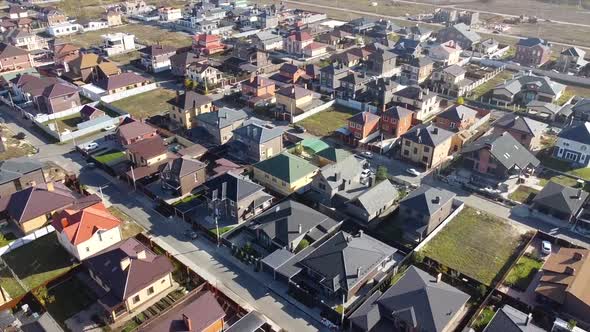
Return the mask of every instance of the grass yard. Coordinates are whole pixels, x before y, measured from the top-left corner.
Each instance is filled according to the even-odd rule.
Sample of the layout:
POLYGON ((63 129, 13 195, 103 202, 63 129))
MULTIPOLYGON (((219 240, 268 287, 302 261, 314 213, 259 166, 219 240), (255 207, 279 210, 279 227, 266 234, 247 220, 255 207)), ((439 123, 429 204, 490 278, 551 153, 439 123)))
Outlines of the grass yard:
POLYGON ((516 190, 509 195, 509 198, 512 200, 517 201, 521 203, 525 203, 530 195, 532 194, 536 195, 539 191, 530 187, 522 185, 520 185, 516 190))
POLYGON ((48 290, 48 295, 54 296, 55 300, 47 305, 47 308, 50 313, 58 322, 62 323, 75 314, 88 307, 97 300, 95 294, 81 281, 77 277, 73 277, 53 287, 48 290))
MULTIPOLYGON (((236 226, 227 226, 223 227, 220 227, 219 230, 219 236, 221 236, 226 233, 233 229, 236 226)), ((208 231, 212 234, 212 235, 216 237, 218 236, 216 228, 213 228, 208 231)))
POLYGON ((167 101, 175 97, 175 91, 161 88, 136 95, 113 102, 112 105, 120 109, 129 113, 134 119, 142 119, 163 113, 170 108, 167 101))
POLYGON ((181 204, 190 202, 200 197, 202 195, 198 194, 191 194, 173 203, 172 202, 172 206, 176 206, 181 204))
POLYGON ((8 267, 0 267, 0 287, 12 298, 16 298, 26 294, 26 291, 13 276, 10 271, 8 267))
MULTIPOLYGON (((585 189, 588 190, 590 189, 588 182, 590 182, 590 168, 583 168, 573 169, 568 162, 552 158, 546 151, 537 156, 543 166, 548 168, 575 176, 584 179, 587 183, 585 189)), ((539 176, 540 180, 539 185, 544 186, 550 181, 552 181, 566 186, 575 187, 577 186, 577 179, 563 175, 555 175, 550 177, 544 174, 539 176)))
POLYGON ((491 321, 495 313, 492 307, 488 306, 488 307, 484 308, 473 324, 473 327, 478 331, 479 331, 486 327, 490 321, 491 321))
POLYGON ((503 283, 511 287, 524 292, 525 291, 535 275, 540 269, 543 265, 543 261, 538 259, 533 258, 528 256, 522 256, 518 261, 515 266, 511 269, 507 277, 503 283))
POLYGON ((486 95, 490 91, 497 85, 507 80, 512 78, 513 72, 507 71, 509 70, 504 70, 488 81, 482 84, 470 92, 470 99, 476 100, 486 95))
POLYGON ((55 233, 51 233, 35 240, 12 251, 1 256, 7 264, 21 281, 27 286, 29 290, 34 288, 58 277, 66 273, 74 267, 73 259, 65 249, 59 244, 55 233))
POLYGON ((113 206, 107 208, 111 214, 116 217, 122 222, 121 229, 121 235, 123 239, 134 237, 138 234, 143 232, 144 228, 138 224, 128 215, 119 209, 113 206))
POLYGON ((110 60, 119 64, 120 65, 125 65, 129 64, 132 60, 140 59, 140 55, 139 51, 133 51, 127 53, 119 54, 109 57, 109 61, 110 60))
POLYGON ((65 128, 71 131, 77 130, 77 124, 78 124, 84 121, 83 120, 80 115, 79 113, 76 113, 71 115, 57 119, 48 121, 47 124, 52 123, 56 124, 60 132, 63 132, 65 128))
POLYGON ((5 151, 0 152, 0 161, 21 157, 28 156, 32 155, 36 153, 36 148, 29 143, 25 140, 19 140, 13 137, 15 134, 4 125, 0 125, 0 132, 4 141, 5 151))
POLYGON ((298 122, 297 125, 303 126, 308 131, 312 134, 318 136, 330 136, 336 129, 346 126, 348 118, 357 113, 358 111, 342 107, 336 106, 326 109, 326 110, 298 122))
POLYGON ((94 156, 95 159, 100 163, 105 165, 117 160, 124 158, 125 158, 125 153, 121 151, 119 151, 111 150, 111 152, 103 154, 99 156, 94 156))
POLYGON ((515 250, 520 243, 522 232, 507 221, 466 206, 461 212, 424 247, 423 251, 424 255, 452 269, 460 272, 490 287, 494 280, 509 261, 515 250))

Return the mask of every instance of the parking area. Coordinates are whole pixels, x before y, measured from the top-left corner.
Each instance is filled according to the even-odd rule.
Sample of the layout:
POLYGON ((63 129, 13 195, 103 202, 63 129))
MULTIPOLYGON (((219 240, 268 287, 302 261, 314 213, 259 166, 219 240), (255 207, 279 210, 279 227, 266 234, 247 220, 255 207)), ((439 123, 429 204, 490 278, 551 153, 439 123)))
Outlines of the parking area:
POLYGON ((408 184, 414 186, 419 186, 422 181, 422 179, 431 173, 428 171, 424 171, 419 169, 415 166, 400 160, 394 159, 384 155, 374 154, 370 160, 371 167, 376 169, 381 166, 386 167, 389 175, 400 182, 408 184), (407 170, 414 169, 421 173, 417 175, 410 174, 407 170))

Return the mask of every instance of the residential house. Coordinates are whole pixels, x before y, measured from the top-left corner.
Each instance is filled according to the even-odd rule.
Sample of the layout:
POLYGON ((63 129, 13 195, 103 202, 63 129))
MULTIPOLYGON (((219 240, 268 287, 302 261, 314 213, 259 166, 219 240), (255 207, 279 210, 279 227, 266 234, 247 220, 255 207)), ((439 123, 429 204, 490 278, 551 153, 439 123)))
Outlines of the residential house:
POLYGON ((105 112, 95 107, 88 104, 85 104, 80 111, 80 117, 81 117, 83 121, 88 121, 96 119, 102 117, 106 115, 105 112))
POLYGON ((69 207, 54 215, 51 224, 56 230, 58 241, 62 246, 67 251, 79 261, 82 261, 115 244, 122 240, 120 228, 121 221, 111 214, 101 201, 92 205, 83 207, 73 206, 69 207))
POLYGON ((121 7, 124 13, 129 16, 138 15, 139 15, 152 11, 153 7, 146 4, 147 3, 143 0, 133 0, 129 1, 125 1, 120 4, 121 7))
POLYGON ((207 63, 192 63, 186 70, 186 79, 191 81, 194 84, 198 84, 206 86, 208 90, 209 89, 221 84, 223 77, 223 73, 218 69, 207 63))
POLYGON ((497 120, 492 124, 494 134, 500 135, 505 132, 509 133, 522 145, 527 149, 534 151, 540 150, 542 146, 541 141, 543 135, 548 126, 541 122, 522 116, 512 113, 508 113, 497 120))
POLYGON ((242 160, 257 162, 262 161, 282 152, 284 148, 283 143, 283 134, 285 129, 281 127, 277 127, 269 123, 255 119, 250 119, 243 126, 238 128, 233 131, 233 141, 231 146, 233 154, 242 160))
POLYGON ((393 78, 381 77, 370 81, 366 85, 366 92, 363 100, 368 100, 375 104, 379 107, 384 107, 386 108, 390 106, 394 99, 394 93, 402 89, 404 87, 393 78))
POLYGON ((417 164, 427 169, 435 167, 441 163, 453 152, 454 148, 452 144, 454 133, 448 130, 442 129, 431 124, 429 125, 417 125, 401 136, 402 140, 401 154, 401 158, 417 164))
POLYGON ((126 123, 119 126, 116 131, 116 135, 120 144, 124 146, 146 139, 152 138, 157 136, 157 129, 146 123, 139 121, 134 121, 132 122, 126 123))
MULTIPOLYGON (((22 233, 27 234, 47 225, 54 213, 72 205, 78 200, 76 194, 59 182, 48 182, 46 183, 38 183, 32 186, 7 196, 3 196, 0 200, 0 211, 6 219, 14 223, 22 233)), ((100 202, 100 198, 95 197, 100 202)))
POLYGON ((478 52, 484 55, 489 56, 495 53, 500 49, 500 45, 498 41, 494 38, 489 38, 482 41, 478 44, 473 47, 473 51, 478 52))
POLYGON ((470 296, 462 291, 441 280, 441 275, 434 277, 414 266, 410 266, 400 279, 391 287, 384 292, 378 291, 373 294, 355 311, 351 314, 350 319, 353 331, 373 331, 382 328, 387 330, 392 329, 403 331, 420 331, 443 332, 453 330, 460 322, 463 317, 470 296))
POLYGON ((289 36, 284 39, 284 44, 283 49, 288 53, 300 57, 316 57, 325 54, 327 51, 327 45, 314 41, 312 36, 308 32, 304 31, 294 31, 289 36))
POLYGON ((251 106, 265 106, 276 103, 275 92, 275 85, 274 81, 263 77, 258 75, 249 79, 245 81, 241 84, 242 98, 251 106))
POLYGON ((157 73, 171 69, 171 65, 170 58, 176 54, 176 48, 167 45, 155 44, 144 48, 140 50, 141 56, 141 63, 148 71, 152 72, 157 73))
POLYGON ((158 9, 159 16, 161 21, 166 22, 173 22, 178 20, 182 18, 182 12, 180 8, 168 7, 162 7, 158 9))
POLYGON ((121 12, 117 9, 111 8, 113 9, 109 9, 103 14, 103 18, 107 23, 108 27, 118 26, 123 24, 121 12))
POLYGON ((351 153, 346 150, 332 147, 328 147, 315 153, 315 155, 321 168, 329 164, 333 164, 338 163, 346 159, 351 156, 351 153))
POLYGON ((368 53, 370 53, 365 50, 360 48, 355 48, 344 52, 336 53, 330 56, 329 60, 333 64, 337 64, 346 67, 355 67, 361 64, 362 59, 365 52, 367 55, 366 59, 368 60, 368 53))
POLYGON ((296 65, 289 63, 285 63, 281 65, 278 73, 271 76, 270 78, 278 83, 293 84, 297 83, 302 79, 306 78, 306 73, 304 69, 300 68, 296 65))
POLYGON ((540 164, 539 160, 515 139, 511 134, 505 132, 499 135, 493 134, 481 137, 474 142, 463 147, 462 153, 463 157, 463 167, 476 173, 489 176, 503 181, 511 177, 520 176, 524 173, 531 173, 540 164))
POLYGON ((206 164, 190 156, 184 156, 169 161, 160 173, 160 179, 163 188, 171 190, 178 196, 182 196, 190 194, 194 189, 202 185, 206 180, 206 164))
POLYGON ((3 198, 17 192, 32 186, 45 183, 46 179, 43 170, 43 164, 36 160, 29 158, 14 158, 3 161, 0 161, 0 198, 3 198))
POLYGON ((435 70, 432 75, 430 84, 435 92, 437 92, 451 96, 463 96, 465 95, 474 88, 473 80, 466 78, 467 71, 463 67, 456 65, 451 65, 446 67, 435 70))
POLYGON ((192 52, 183 52, 172 55, 169 59, 170 61, 171 70, 172 74, 176 76, 185 76, 188 67, 193 64, 199 62, 203 62, 207 60, 201 58, 196 54, 192 52))
POLYGON ((161 163, 167 159, 168 155, 168 151, 164 141, 159 135, 154 137, 137 141, 126 146, 128 159, 133 163, 135 167, 141 167, 150 166, 161 163))
POLYGON ((586 286, 588 281, 589 261, 588 257, 589 251, 586 249, 582 249, 561 247, 555 252, 549 255, 542 267, 540 280, 534 294, 545 303, 554 307, 556 311, 569 315, 581 325, 588 326, 588 319, 590 312, 589 290, 586 286))
POLYGON ((439 111, 438 99, 436 94, 427 89, 424 89, 417 85, 411 85, 394 93, 393 104, 400 105, 414 112, 415 112, 415 119, 422 121, 428 119, 434 115, 439 111))
MULTIPOLYGON (((361 179, 361 174, 364 168, 365 164, 351 154, 345 154, 341 160, 335 161, 329 160, 329 162, 320 163, 322 166, 314 177, 312 182, 311 187, 319 196, 323 204, 330 206, 338 206, 340 202, 334 197, 339 193, 349 191, 357 194, 347 196, 355 196, 362 192, 369 187, 365 179, 361 179)), ((349 201, 350 197, 345 197, 345 201, 349 201)), ((328 150, 326 149, 321 152, 328 150)))
POLYGON ((40 25, 46 27, 58 25, 67 22, 67 16, 60 10, 51 6, 41 8, 38 14, 38 18, 40 25))
POLYGON ((41 95, 35 98, 35 103, 40 112, 48 114, 53 114, 68 110, 81 105, 78 87, 65 83, 55 83, 48 86, 42 91, 41 95))
POLYGON ((378 76, 383 77, 389 77, 395 74, 398 70, 396 62, 397 60, 397 55, 385 49, 379 48, 369 56, 367 63, 367 69, 368 73, 378 76))
POLYGON ((462 131, 467 129, 477 122, 477 117, 478 113, 477 110, 471 108, 463 105, 455 105, 450 108, 436 115, 434 122, 437 127, 442 128, 446 130, 457 132, 462 131))
POLYGON ((344 66, 339 63, 332 63, 320 69, 320 90, 323 92, 332 93, 340 87, 340 80, 349 74, 349 68, 344 66))
POLYGON ((359 290, 380 273, 384 273, 396 263, 394 259, 395 249, 366 234, 361 231, 358 235, 353 236, 345 232, 340 231, 324 242, 311 250, 306 256, 301 258, 297 264, 299 272, 295 277, 299 280, 304 280, 305 285, 312 288, 320 298, 325 298, 330 300, 347 301, 356 296, 359 290))
POLYGON ((294 85, 292 86, 287 86, 277 91, 276 96, 277 111, 276 109, 277 116, 283 120, 293 121, 294 116, 304 113, 312 104, 314 93, 310 90, 294 85))
POLYGON ((111 246, 85 260, 83 264, 88 270, 90 276, 104 292, 97 301, 109 315, 110 321, 115 322, 123 317, 132 316, 139 313, 145 309, 145 305, 152 300, 168 293, 176 287, 172 278, 173 266, 166 256, 156 254, 145 245, 132 237, 111 246))
POLYGON ((284 45, 283 39, 279 34, 275 33, 271 30, 264 30, 255 34, 252 39, 252 43, 260 50, 265 51, 282 50, 284 45))
POLYGON ((79 19, 76 21, 80 26, 80 31, 82 32, 86 32, 95 31, 108 28, 108 22, 105 20, 88 18, 90 19, 79 19))
POLYGON ((93 53, 89 53, 85 54, 81 54, 76 58, 68 62, 67 65, 68 71, 63 75, 72 81, 80 81, 84 83, 88 83, 109 77, 110 76, 120 74, 121 70, 113 63, 105 59, 104 59, 93 53))
POLYGON ((517 76, 512 79, 498 85, 492 90, 492 101, 500 105, 518 104, 525 105, 531 101, 535 100, 553 103, 557 101, 564 92, 566 87, 564 84, 558 83, 545 76, 537 76, 529 73, 517 76))
POLYGON ((72 44, 66 43, 62 44, 55 44, 53 47, 53 58, 55 65, 59 67, 63 67, 66 72, 69 71, 68 64, 71 61, 79 57, 80 48, 72 44))
POLYGON ((398 63, 404 63, 408 62, 413 59, 421 56, 422 52, 422 46, 420 41, 412 39, 400 38, 393 47, 392 52, 398 55, 398 63))
POLYGON ((342 135, 342 139, 349 144, 355 146, 368 143, 379 136, 380 132, 380 116, 372 113, 368 111, 364 111, 356 114, 353 116, 347 119, 346 133, 342 135))
POLYGON ((345 207, 346 213, 361 221, 365 224, 367 224, 391 211, 392 207, 399 197, 398 191, 389 180, 386 179, 369 188, 356 197, 346 202, 345 207))
POLYGON ((532 117, 547 121, 566 122, 569 117, 570 117, 571 113, 572 104, 566 104, 562 106, 552 103, 545 102, 536 100, 531 100, 526 106, 526 112, 532 117))
MULTIPOLYGON (((271 252, 279 252, 283 250, 293 253, 305 248, 302 248, 301 242, 310 244, 318 240, 322 237, 335 231, 340 223, 320 212, 307 206, 290 199, 287 199, 277 204, 271 209, 269 209, 253 219, 248 224, 246 230, 254 236, 256 243, 260 245, 271 252)), ((263 259, 262 264, 268 263, 268 260, 263 259)))
POLYGON ((227 143, 233 136, 233 130, 234 130, 242 125, 248 116, 243 110, 238 110, 225 107, 223 107, 215 112, 202 113, 196 116, 196 120, 197 126, 205 129, 213 138, 213 143, 221 145, 227 143))
POLYGON ((549 216, 565 224, 569 224, 575 222, 587 201, 590 194, 584 190, 570 187, 551 181, 534 197, 531 203, 532 210, 541 214, 549 216))
POLYGON ((205 197, 207 201, 207 205, 209 212, 209 216, 216 216, 223 221, 233 224, 241 223, 252 217, 255 217, 271 206, 273 197, 265 192, 263 187, 239 175, 230 172, 226 172, 221 175, 209 179, 204 185, 206 189, 205 197))
POLYGON ((571 113, 573 114, 573 118, 577 120, 585 121, 589 121, 590 119, 590 98, 579 98, 576 100, 572 100, 573 105, 574 104, 571 108, 571 113))
POLYGON ((135 35, 122 32, 117 32, 115 33, 110 33, 102 35, 101 36, 103 42, 101 48, 107 55, 107 56, 111 56, 123 53, 129 52, 136 49, 135 44, 135 35))
POLYGON ((387 109, 381 113, 381 130, 385 135, 395 137, 399 137, 404 134, 412 127, 412 123, 415 116, 414 112, 406 108, 399 106, 394 106, 387 109))
POLYGON ((318 170, 318 168, 305 159, 286 152, 283 153, 257 163, 252 166, 253 175, 253 179, 262 184, 271 190, 286 196, 294 192, 303 192, 308 190, 313 179, 318 170))
POLYGON ((491 320, 483 330, 483 332, 542 332, 546 330, 537 326, 532 323, 532 314, 527 314, 507 304, 505 304, 495 312, 491 320))
POLYGON ((336 89, 336 94, 337 98, 345 100, 355 100, 359 98, 366 90, 367 84, 372 78, 363 72, 357 72, 351 71, 347 75, 340 79, 340 87, 336 89))
POLYGON ((210 55, 225 51, 225 45, 221 43, 221 38, 216 35, 204 34, 200 34, 193 37, 193 44, 192 46, 194 51, 198 54, 210 55))
POLYGON ((420 242, 436 229, 443 221, 447 219, 454 210, 455 206, 455 194, 445 189, 432 187, 427 185, 421 185, 420 187, 412 191, 400 201, 399 206, 398 220, 403 220, 405 224, 399 225, 403 228, 405 237, 414 241, 420 242))
POLYGON ((66 22, 49 26, 50 27, 47 27, 46 31, 50 36, 55 37, 59 37, 74 34, 76 34, 82 31, 82 26, 80 25, 81 24, 68 22, 66 20, 66 22))
POLYGON ((422 83, 429 78, 433 71, 434 67, 434 62, 430 58, 426 57, 418 57, 410 60, 406 62, 401 65, 401 79, 402 83, 409 84, 418 84, 422 83))
POLYGON ((416 24, 417 25, 405 27, 399 30, 398 34, 405 37, 404 39, 410 40, 414 40, 421 43, 426 41, 433 36, 433 31, 423 26, 416 24))
POLYGON ((454 40, 450 40, 434 47, 430 48, 428 56, 436 62, 446 66, 457 64, 459 62, 462 49, 454 40))
POLYGON ((319 36, 319 41, 325 44, 329 45, 333 47, 342 47, 343 44, 350 43, 354 42, 354 38, 352 34, 346 31, 337 28, 319 36))
POLYGON ((588 61, 585 60, 586 52, 580 48, 574 47, 569 47, 561 52, 556 64, 555 64, 554 68, 562 72, 568 73, 569 72, 575 73, 579 73, 582 69, 588 65, 588 61))
POLYGON ((36 34, 24 30, 18 29, 14 29, 5 34, 5 39, 12 45, 27 51, 35 51, 47 47, 47 42, 42 38, 36 34))
POLYGON ((472 28, 463 23, 459 23, 442 29, 437 32, 437 41, 440 43, 444 43, 452 40, 456 42, 457 45, 463 49, 469 49, 473 46, 481 41, 481 36, 475 32, 472 28))
POLYGON ((213 111, 212 99, 210 97, 203 95, 191 90, 187 90, 184 94, 178 94, 173 98, 167 102, 172 106, 171 108, 170 117, 172 121, 182 128, 187 129, 192 129, 196 124, 196 119, 199 115, 213 111))
POLYGON ((208 290, 204 290, 189 296, 174 304, 172 308, 164 312, 160 315, 140 326, 138 331, 143 332, 177 331, 204 332, 220 332, 224 330, 226 326, 225 320, 226 314, 220 302, 215 294, 208 290))
POLYGON ((372 18, 365 17, 361 17, 356 19, 351 20, 342 26, 341 29, 351 33, 352 34, 365 34, 374 28, 376 24, 376 20, 372 18))
POLYGON ((9 18, 12 19, 16 19, 28 17, 28 12, 27 8, 19 5, 9 5, 8 10, 9 18))
POLYGON ((96 81, 95 85, 106 92, 107 95, 117 94, 123 92, 127 90, 138 88, 152 83, 150 79, 147 78, 133 72, 125 72, 123 73, 109 76, 103 79, 96 81))
POLYGON ((34 67, 33 60, 31 56, 27 51, 9 44, 4 43, 0 43, 0 72, 5 72, 20 71, 29 69, 34 67))
POLYGON ((516 45, 516 50, 514 58, 516 62, 517 62, 524 66, 530 66, 535 67, 540 66, 544 64, 551 59, 551 45, 546 41, 542 39, 538 38, 525 38, 518 41, 516 45))
POLYGON ((590 160, 588 149, 590 145, 590 122, 585 122, 565 128, 559 133, 553 152, 553 158, 563 160, 569 162, 574 166, 578 166, 588 167, 590 160))

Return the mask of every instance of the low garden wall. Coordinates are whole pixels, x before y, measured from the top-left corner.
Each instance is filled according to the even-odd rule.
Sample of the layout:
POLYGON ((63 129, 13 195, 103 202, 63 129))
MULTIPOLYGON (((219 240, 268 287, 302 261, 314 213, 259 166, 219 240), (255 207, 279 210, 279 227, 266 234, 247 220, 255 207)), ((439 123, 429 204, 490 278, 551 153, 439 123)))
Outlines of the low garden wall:
POLYGON ((115 101, 133 96, 139 94, 157 89, 158 87, 156 83, 152 83, 147 85, 146 85, 109 95, 101 96, 100 100, 106 103, 110 103, 115 101))

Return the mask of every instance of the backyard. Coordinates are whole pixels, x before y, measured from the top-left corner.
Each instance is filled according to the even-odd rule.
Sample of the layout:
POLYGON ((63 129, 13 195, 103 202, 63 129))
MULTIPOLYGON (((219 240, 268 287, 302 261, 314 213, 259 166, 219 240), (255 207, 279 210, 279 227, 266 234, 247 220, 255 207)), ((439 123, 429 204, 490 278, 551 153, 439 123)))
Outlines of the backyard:
POLYGON ((330 135, 339 128, 346 126, 348 118, 357 113, 358 111, 339 106, 335 106, 298 122, 297 124, 303 127, 312 134, 318 136, 326 136, 330 135))
POLYGON ((66 273, 76 265, 70 255, 59 245, 55 232, 36 239, 32 242, 11 251, 3 255, 2 258, 15 274, 29 290, 44 284, 66 273))
POLYGON ((86 308, 96 301, 96 296, 84 283, 75 276, 62 282, 55 286, 48 289, 48 295, 54 297, 54 301, 47 304, 47 308, 51 315, 60 323, 62 323, 75 314, 86 308))
POLYGON ((519 259, 514 267, 510 271, 507 277, 503 283, 508 286, 516 289, 523 292, 525 291, 530 283, 537 272, 543 265, 543 261, 539 259, 529 256, 524 255, 519 259))
POLYGON ((115 161, 125 158, 125 153, 121 151, 111 150, 108 151, 100 155, 94 157, 95 160, 102 164, 107 165, 115 161))
POLYGON ((500 84, 506 80, 511 79, 514 73, 507 70, 498 73, 498 74, 488 81, 482 84, 470 92, 469 98, 474 100, 478 100, 480 98, 484 96, 496 86, 500 84))
POLYGON ((175 97, 175 91, 162 88, 158 89, 136 95, 113 102, 112 105, 130 114, 134 119, 143 119, 166 112, 169 108, 167 101, 175 97))
POLYGON ((509 195, 510 199, 521 203, 525 203, 531 195, 537 195, 539 191, 533 188, 527 186, 521 185, 516 189, 516 190, 509 195))
POLYGON ((50 120, 44 124, 48 125, 52 123, 56 125, 59 132, 63 132, 65 128, 66 129, 73 131, 77 130, 77 124, 78 124, 84 121, 83 120, 80 115, 81 114, 77 113, 64 117, 52 120, 50 120))
POLYGON ((521 241, 521 237, 524 232, 503 219, 493 216, 470 207, 466 207, 423 248, 424 255, 447 267, 457 271, 489 286, 508 263, 521 241))
MULTIPOLYGON (((577 186, 577 181, 576 177, 580 178, 590 183, 590 168, 572 168, 570 163, 552 158, 549 153, 544 151, 537 156, 541 163, 541 165, 550 169, 558 171, 572 176, 573 177, 549 171, 545 171, 538 176, 540 180, 539 185, 544 186, 550 181, 552 181, 566 186, 575 187, 577 186)), ((584 189, 588 191, 590 189, 587 183, 584 189)))

